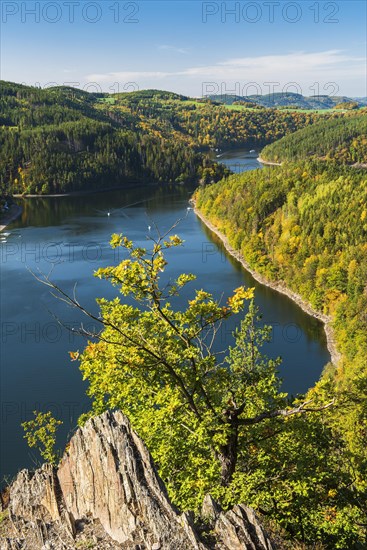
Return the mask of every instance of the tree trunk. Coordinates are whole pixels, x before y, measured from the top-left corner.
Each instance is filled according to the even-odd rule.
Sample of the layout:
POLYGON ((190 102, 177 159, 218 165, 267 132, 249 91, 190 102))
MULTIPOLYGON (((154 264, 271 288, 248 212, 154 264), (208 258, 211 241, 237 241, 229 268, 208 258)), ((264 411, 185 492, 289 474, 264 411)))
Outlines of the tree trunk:
POLYGON ((238 430, 236 426, 232 431, 228 437, 228 441, 225 445, 221 446, 218 454, 218 458, 221 464, 221 486, 228 486, 231 481, 236 468, 237 459, 238 443, 238 430))

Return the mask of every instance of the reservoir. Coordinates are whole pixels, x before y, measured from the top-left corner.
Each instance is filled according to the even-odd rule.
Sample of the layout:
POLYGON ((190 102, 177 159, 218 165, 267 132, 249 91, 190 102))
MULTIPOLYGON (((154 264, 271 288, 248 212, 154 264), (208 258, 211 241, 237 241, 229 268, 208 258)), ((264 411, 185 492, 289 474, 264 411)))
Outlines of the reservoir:
MULTIPOLYGON (((93 272, 100 267, 115 264, 119 259, 109 245, 111 233, 122 233, 141 246, 148 246, 150 237, 157 229, 164 234, 177 220, 181 220, 174 232, 184 239, 184 246, 171 250, 168 259, 167 274, 173 278, 183 272, 196 274, 198 279, 188 286, 182 304, 192 297, 194 288, 202 288, 225 300, 240 285, 255 287, 255 297, 265 323, 273 326, 271 342, 265 347, 267 355, 274 358, 280 356, 283 360, 280 370, 284 390, 292 394, 305 392, 319 377, 324 366, 330 360, 322 323, 306 314, 287 297, 256 282, 235 259, 226 254, 220 242, 195 215, 188 202, 194 189, 183 185, 151 185, 87 195, 24 199, 22 216, 5 229, 0 242, 1 266, 1 446, 1 480, 11 478, 20 468, 35 468, 40 460, 38 454, 27 447, 20 424, 32 418, 32 410, 50 411, 63 422, 59 444, 61 449, 75 427, 78 417, 91 407, 77 362, 71 362, 69 352, 83 349, 86 342, 74 332, 82 320, 88 325, 88 320, 79 313, 51 295, 49 289, 36 280, 35 276, 44 273, 70 295, 75 291, 80 303, 97 314, 96 297, 116 297, 116 290, 107 282, 93 278, 93 272)), ((257 154, 244 151, 232 151, 228 153, 217 152, 218 159, 236 172, 258 168, 257 154)), ((241 319, 237 315, 219 334, 217 349, 227 349, 233 342, 231 333, 241 319)))

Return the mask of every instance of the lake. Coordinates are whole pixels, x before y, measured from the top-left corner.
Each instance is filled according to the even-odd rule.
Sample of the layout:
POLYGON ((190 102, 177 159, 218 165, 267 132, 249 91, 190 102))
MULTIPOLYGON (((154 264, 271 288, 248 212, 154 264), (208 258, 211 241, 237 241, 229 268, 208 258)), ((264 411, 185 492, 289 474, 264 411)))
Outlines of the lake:
MULTIPOLYGON (((70 436, 80 414, 88 409, 90 405, 77 363, 71 362, 68 352, 84 349, 85 341, 71 330, 81 322, 80 314, 52 296, 47 288, 36 280, 34 274, 45 273, 67 292, 72 293, 75 285, 79 301, 96 313, 95 297, 113 298, 117 292, 107 282, 93 278, 93 271, 100 267, 114 264, 118 259, 108 245, 113 232, 123 233, 138 244, 146 244, 156 225, 161 232, 167 231, 177 220, 181 219, 176 231, 185 241, 184 247, 170 251, 168 271, 172 278, 183 272, 194 272, 198 279, 187 288, 187 299, 194 288, 205 288, 218 297, 231 295, 234 288, 244 284, 255 288, 256 301, 263 315, 264 323, 273 325, 272 338, 266 349, 268 356, 281 356, 283 361, 280 371, 284 389, 293 394, 306 391, 319 377, 323 367, 330 359, 322 324, 305 313, 287 297, 257 283, 237 261, 227 255, 216 236, 207 229, 190 208, 189 201, 193 189, 187 186, 153 186, 68 197, 24 199, 22 216, 2 233, 0 245, 1 261, 1 405, 1 477, 12 476, 21 468, 36 466, 37 454, 27 448, 20 423, 31 418, 33 410, 49 410, 64 422, 60 434, 60 446, 70 436)), ((217 152, 218 159, 237 171, 250 170, 260 166, 256 160, 257 154, 244 151, 232 151, 228 153, 217 152)), ((237 317, 219 333, 218 349, 226 349, 232 342, 231 333, 238 321, 237 317)))

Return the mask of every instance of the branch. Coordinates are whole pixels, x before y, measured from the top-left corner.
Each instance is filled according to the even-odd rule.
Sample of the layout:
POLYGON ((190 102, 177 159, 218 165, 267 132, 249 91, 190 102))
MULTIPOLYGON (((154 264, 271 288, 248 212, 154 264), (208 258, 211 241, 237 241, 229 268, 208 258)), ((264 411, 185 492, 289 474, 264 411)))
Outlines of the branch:
MULTIPOLYGON (((143 345, 142 342, 136 342, 135 339, 119 329, 119 327, 107 320, 97 317, 85 309, 77 300, 72 298, 54 283, 49 280, 48 276, 43 274, 43 279, 37 276, 31 271, 32 275, 40 282, 56 291, 63 297, 61 298, 57 296, 56 297, 78 309, 84 314, 90 318, 106 327, 110 327, 118 333, 129 342, 136 346, 166 367, 169 374, 175 379, 186 399, 189 406, 200 421, 201 419, 201 415, 197 408, 192 395, 190 393, 186 387, 184 382, 173 367, 163 358, 158 355, 146 345, 143 345)), ((101 336, 98 337, 102 340, 101 336)))
POLYGON ((320 407, 314 408, 306 408, 306 404, 307 405, 313 401, 311 400, 305 401, 304 403, 292 409, 283 409, 272 411, 266 411, 256 416, 251 418, 237 419, 236 423, 239 425, 252 425, 260 423, 264 420, 279 417, 288 417, 297 414, 301 414, 311 412, 319 412, 326 409, 330 407, 335 403, 335 399, 327 404, 320 407))

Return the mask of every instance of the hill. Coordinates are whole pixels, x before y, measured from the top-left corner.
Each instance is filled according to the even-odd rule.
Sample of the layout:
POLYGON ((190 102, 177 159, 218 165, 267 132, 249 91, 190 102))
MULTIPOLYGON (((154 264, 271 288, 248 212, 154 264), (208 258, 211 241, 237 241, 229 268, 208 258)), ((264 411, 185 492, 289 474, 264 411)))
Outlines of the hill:
POLYGON ((367 110, 363 109, 359 111, 352 112, 346 116, 334 119, 320 120, 311 127, 301 129, 264 148, 261 154, 265 160, 279 162, 290 160, 306 159, 312 157, 345 164, 367 164, 367 110))
MULTIPOLYGON (((364 504, 367 490, 366 479, 367 414, 365 404, 367 400, 367 299, 366 289, 367 271, 367 179, 365 171, 329 162, 303 160, 232 176, 218 183, 198 190, 196 194, 196 204, 202 216, 214 225, 253 269, 268 280, 287 287, 299 295, 315 309, 330 318, 338 350, 342 356, 338 365, 327 365, 320 381, 309 391, 308 398, 335 398, 336 405, 323 420, 325 430, 330 429, 328 457, 338 466, 337 482, 332 517, 328 512, 312 519, 314 534, 325 530, 323 537, 327 548, 358 548, 365 536, 363 527, 354 542, 341 539, 349 528, 357 532, 362 523, 366 524, 364 504), (349 527, 347 517, 354 517, 349 527), (337 536, 333 543, 327 536, 337 536)), ((318 452, 315 448, 312 463, 316 463, 318 452)), ((303 485, 305 492, 306 482, 304 478, 303 485)))
MULTIPOLYGON (((212 161, 206 151, 220 147, 263 146, 299 129, 316 122, 320 117, 315 113, 284 112, 267 109, 231 111, 220 105, 201 104, 174 93, 157 90, 145 90, 120 94, 96 94, 68 87, 43 89, 0 81, 0 182, 2 195, 17 193, 51 194, 90 189, 100 189, 140 182, 205 182, 216 181, 224 175, 226 169, 212 161)), ((326 116, 342 116, 341 112, 326 116)))
MULTIPOLYGON (((367 463, 365 449, 367 444, 366 433, 367 419, 365 405, 367 398, 367 300, 366 290, 367 270, 367 185, 366 172, 330 163, 304 161, 233 176, 216 184, 200 189, 196 195, 196 203, 200 212, 226 236, 233 248, 241 254, 253 269, 272 281, 283 281, 287 287, 299 294, 317 310, 331 317, 338 349, 343 355, 338 367, 329 365, 316 387, 309 392, 309 397, 321 396, 336 397, 337 405, 323 422, 331 430, 334 442, 329 457, 334 456, 339 469, 337 494, 343 499, 333 503, 333 519, 323 524, 326 531, 338 529, 349 514, 361 517, 356 523, 365 522, 363 508, 341 512, 345 505, 358 508, 358 494, 365 499, 367 463)), ((337 546, 335 541, 327 548, 358 548, 357 543, 337 546)), ((315 532, 321 527, 316 518, 315 532)))
MULTIPOLYGON (((215 179, 224 173, 223 167, 213 163, 191 144, 187 136, 158 119, 155 125, 127 107, 117 111, 103 101, 109 95, 91 94, 74 88, 58 87, 45 90, 6 82, 0 82, 0 178, 2 194, 19 193, 38 193, 42 194, 66 192, 115 186, 133 182, 168 182, 199 181, 205 174, 208 179, 215 179)), ((149 92, 147 96, 151 102, 151 97, 167 97, 165 92, 149 92)), ((138 99, 135 92, 129 100, 134 104, 138 99)))

